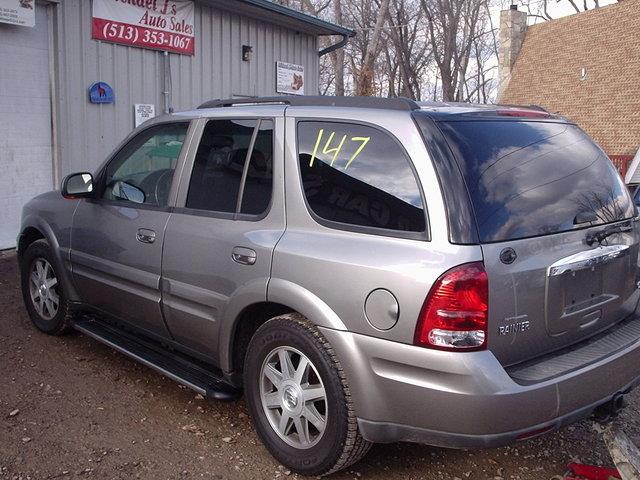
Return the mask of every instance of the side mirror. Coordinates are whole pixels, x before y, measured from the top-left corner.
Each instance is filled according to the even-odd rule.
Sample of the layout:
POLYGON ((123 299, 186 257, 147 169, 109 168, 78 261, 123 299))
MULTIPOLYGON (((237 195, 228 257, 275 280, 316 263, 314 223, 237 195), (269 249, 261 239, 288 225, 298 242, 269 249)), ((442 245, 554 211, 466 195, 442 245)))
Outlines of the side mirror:
POLYGON ((112 190, 112 194, 114 198, 121 200, 125 200, 130 201, 134 203, 138 203, 142 204, 145 200, 145 195, 144 191, 137 187, 131 184, 124 181, 118 180, 113 183, 112 190))
POLYGON ((93 177, 91 173, 84 172, 82 173, 77 173, 71 174, 65 177, 62 183, 61 193, 66 198, 78 198, 91 197, 93 194, 93 177))

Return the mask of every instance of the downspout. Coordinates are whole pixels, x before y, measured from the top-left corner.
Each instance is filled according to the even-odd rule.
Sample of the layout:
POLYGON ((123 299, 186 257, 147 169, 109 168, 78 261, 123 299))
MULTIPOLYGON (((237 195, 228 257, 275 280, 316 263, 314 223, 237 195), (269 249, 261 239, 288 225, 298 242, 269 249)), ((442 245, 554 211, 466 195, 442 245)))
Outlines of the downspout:
POLYGON ((56 26, 54 21, 54 17, 57 13, 58 2, 51 2, 46 6, 47 12, 48 39, 49 45, 48 58, 49 80, 50 97, 51 119, 51 135, 52 169, 52 183, 54 189, 60 188, 61 178, 61 170, 59 150, 58 123, 58 91, 56 83, 56 69, 57 65, 56 58, 57 51, 56 47, 57 43, 57 32, 53 30, 56 26))
POLYGON ((164 104, 163 113, 168 114, 172 113, 173 109, 171 105, 172 82, 171 75, 171 69, 169 53, 165 50, 163 53, 163 72, 164 82, 163 88, 164 104))
POLYGON ((350 36, 348 35, 342 35, 342 39, 338 42, 323 49, 318 52, 318 56, 321 57, 332 52, 345 46, 348 42, 350 36))

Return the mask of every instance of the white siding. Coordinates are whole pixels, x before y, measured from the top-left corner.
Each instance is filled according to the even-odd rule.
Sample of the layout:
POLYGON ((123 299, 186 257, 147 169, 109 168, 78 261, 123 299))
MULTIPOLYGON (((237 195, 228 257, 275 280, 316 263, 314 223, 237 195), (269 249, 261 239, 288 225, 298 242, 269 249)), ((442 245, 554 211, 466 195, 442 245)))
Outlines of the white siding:
POLYGON ((51 115, 49 73, 49 46, 46 7, 38 4, 36 10, 36 28, 0 24, 0 133, 0 237, 0 249, 14 247, 19 228, 22 206, 35 195, 50 190, 52 185, 51 115))
MULTIPOLYGON (((163 111, 163 53, 155 51, 91 40, 91 2, 87 0, 65 0, 56 7, 57 13, 55 22, 57 63, 59 149, 62 175, 75 171, 86 170, 93 171, 111 151, 133 128, 133 103, 154 103, 157 115, 163 111), (115 104, 96 105, 88 102, 87 88, 98 80, 108 83, 115 90, 115 104)), ((305 69, 305 94, 318 94, 317 37, 204 5, 196 2, 195 21, 196 33, 195 56, 169 54, 172 76, 172 106, 175 111, 191 109, 208 99, 275 94, 275 64, 277 60, 303 65, 305 69), (240 50, 243 44, 253 46, 253 61, 243 63, 240 50)))
POLYGON ((627 172, 625 176, 625 183, 629 185, 636 185, 640 184, 640 148, 639 148, 634 158, 630 164, 627 172))

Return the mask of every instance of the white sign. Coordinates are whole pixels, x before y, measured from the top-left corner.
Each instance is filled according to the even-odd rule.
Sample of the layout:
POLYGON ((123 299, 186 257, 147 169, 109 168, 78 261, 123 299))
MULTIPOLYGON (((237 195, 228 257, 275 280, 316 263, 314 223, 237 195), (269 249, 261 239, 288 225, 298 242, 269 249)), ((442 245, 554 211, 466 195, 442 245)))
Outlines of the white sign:
POLYGON ((280 93, 298 95, 304 95, 304 67, 299 65, 277 61, 276 64, 276 73, 277 81, 276 92, 280 93))
POLYGON ((93 0, 92 29, 92 38, 99 40, 190 55, 195 53, 194 2, 183 0, 93 0))
POLYGON ((0 0, 0 23, 7 23, 15 25, 32 27, 35 26, 35 0, 0 0))
POLYGON ((154 117, 155 117, 155 104, 134 104, 135 127, 136 128, 146 121, 154 117))

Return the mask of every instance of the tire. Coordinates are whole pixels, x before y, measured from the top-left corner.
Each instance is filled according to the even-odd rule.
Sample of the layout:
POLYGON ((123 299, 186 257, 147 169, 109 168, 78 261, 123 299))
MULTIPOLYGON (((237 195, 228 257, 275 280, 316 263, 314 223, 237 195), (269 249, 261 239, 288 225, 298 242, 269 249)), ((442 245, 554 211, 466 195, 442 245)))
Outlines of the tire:
POLYGON ((293 471, 303 475, 326 475, 350 466, 360 460, 367 452, 371 445, 359 432, 353 404, 345 374, 331 346, 318 330, 302 314, 290 313, 270 319, 257 330, 250 342, 244 364, 244 385, 246 401, 258 435, 272 455, 282 464, 293 471), (290 375, 284 374, 281 358, 288 364, 290 375), (298 431, 299 427, 304 432, 301 436, 298 431))
POLYGON ((30 245, 23 254, 20 266, 22 295, 28 313, 34 325, 41 331, 50 335, 61 335, 67 333, 71 328, 73 317, 71 308, 63 288, 51 248, 46 240, 37 240, 30 245))

